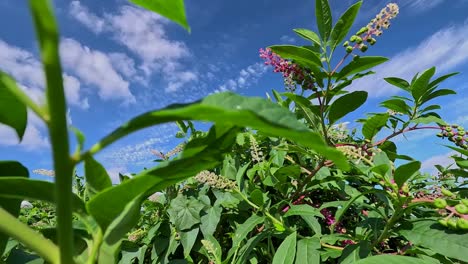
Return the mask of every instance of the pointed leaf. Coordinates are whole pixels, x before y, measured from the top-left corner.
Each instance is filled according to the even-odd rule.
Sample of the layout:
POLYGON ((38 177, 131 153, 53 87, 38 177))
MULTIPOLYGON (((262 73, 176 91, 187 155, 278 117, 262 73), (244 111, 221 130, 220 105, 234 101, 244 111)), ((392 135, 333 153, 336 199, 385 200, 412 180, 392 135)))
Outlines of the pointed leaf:
POLYGON ((320 239, 313 237, 315 238, 306 238, 302 239, 297 242, 297 250, 295 263, 298 264, 320 264, 320 253, 319 249, 321 248, 320 239))
POLYGON ((341 80, 353 74, 359 73, 372 68, 387 61, 388 59, 384 57, 372 56, 363 56, 365 57, 360 57, 352 61, 347 65, 339 72, 336 75, 337 80, 341 80))
POLYGON ((324 218, 319 209, 318 209, 306 204, 302 204, 304 205, 292 205, 290 209, 288 210, 284 216, 284 217, 295 216, 293 215, 306 216, 316 216, 322 218, 324 218))
POLYGON ((414 82, 411 86, 411 92, 415 101, 419 102, 420 98, 425 94, 428 88, 430 88, 429 85, 430 80, 435 73, 435 67, 433 67, 423 72, 414 82))
POLYGON ((393 77, 384 78, 384 80, 388 82, 390 84, 400 88, 406 91, 410 91, 410 84, 405 80, 400 78, 394 77, 393 77))
POLYGON ((327 42, 328 39, 330 35, 330 32, 332 28, 332 15, 328 0, 316 0, 315 3, 316 3, 315 10, 316 20, 319 33, 322 38, 323 42, 327 42))
POLYGON ((435 80, 429 83, 429 87, 433 87, 439 84, 445 80, 449 78, 458 74, 459 74, 458 72, 454 72, 454 73, 447 74, 439 77, 435 80))
POLYGON ((362 0, 353 5, 347 10, 346 10, 337 22, 334 27, 331 34, 331 45, 333 51, 343 40, 347 35, 354 22, 355 19, 359 11, 362 4, 362 0))
POLYGON ((199 228, 197 227, 198 228, 193 228, 192 230, 180 232, 180 237, 182 245, 184 249, 184 256, 187 258, 189 256, 192 249, 194 245, 197 238, 199 232, 199 228))
POLYGON ((346 94, 334 101, 330 107, 328 117, 330 124, 332 124, 348 114, 354 111, 367 101, 367 92, 363 91, 356 91, 351 93, 346 94))
POLYGON ((429 264, 425 260, 417 258, 411 257, 384 254, 384 255, 373 256, 368 258, 362 259, 354 263, 359 264, 379 264, 383 263, 388 264, 429 264))
POLYGON ((200 223, 200 213, 204 206, 200 201, 191 197, 187 199, 187 197, 183 195, 178 195, 175 199, 170 202, 170 207, 167 211, 169 215, 171 221, 175 226, 179 230, 186 230, 192 228, 196 224, 200 223))
POLYGON ((294 262, 295 257, 296 253, 296 241, 297 235, 295 231, 294 233, 290 234, 281 244, 277 250, 273 258, 272 264, 293 264, 294 262))
POLYGON ((405 114, 409 114, 410 112, 410 107, 404 100, 400 99, 390 99, 381 103, 380 105, 389 109, 395 111, 399 113, 405 114))
POLYGON ((306 29, 298 28, 300 29, 294 29, 294 32, 298 35, 305 39, 310 41, 318 45, 320 45, 321 44, 319 36, 314 32, 310 30, 306 29))
POLYGON ((233 238, 232 246, 228 253, 228 257, 226 258, 230 258, 238 248, 243 240, 246 239, 247 235, 259 224, 264 222, 265 218, 255 215, 250 216, 245 222, 241 224, 237 227, 234 235, 233 238))
POLYGON ((377 114, 367 119, 362 129, 362 133, 366 139, 372 139, 380 130, 386 124, 389 117, 389 115, 387 114, 377 114))
POLYGON ((190 32, 190 28, 187 21, 186 16, 184 4, 184 0, 169 0, 171 1, 165 0, 129 0, 133 3, 146 9, 150 10, 163 16, 177 23, 183 27, 190 32))
POLYGON ((0 71, 0 123, 4 124, 13 128, 16 132, 20 141, 22 140, 26 128, 27 122, 27 111, 26 107, 22 102, 18 100, 14 92, 12 92, 16 90, 20 90, 13 78, 6 74, 0 71))
POLYGON ((218 206, 214 206, 209 209, 208 208, 207 214, 202 216, 201 219, 200 229, 203 234, 206 235, 211 235, 215 232, 217 227, 220 220, 221 215, 222 211, 222 207, 218 206))
POLYGON ((85 160, 85 176, 87 185, 90 189, 92 193, 97 193, 103 190, 112 186, 111 180, 107 172, 104 167, 91 156, 87 156, 85 160))
POLYGON ((301 64, 302 62, 306 66, 317 67, 321 67, 322 65, 320 58, 312 51, 308 49, 299 46, 289 45, 277 45, 269 47, 272 51, 284 59, 290 59, 296 61, 301 64))
POLYGON ((441 89, 426 95, 423 95, 421 99, 421 104, 425 103, 430 100, 431 100, 437 97, 449 95, 456 94, 456 92, 452 90, 448 89, 441 89))

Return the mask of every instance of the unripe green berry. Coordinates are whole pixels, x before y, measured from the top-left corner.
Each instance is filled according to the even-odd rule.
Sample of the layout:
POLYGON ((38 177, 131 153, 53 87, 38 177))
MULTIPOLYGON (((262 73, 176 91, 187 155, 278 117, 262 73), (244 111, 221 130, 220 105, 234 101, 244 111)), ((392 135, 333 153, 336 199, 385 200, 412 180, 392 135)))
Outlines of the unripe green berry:
POLYGON ((464 127, 460 126, 457 126, 457 130, 462 131, 464 131, 464 127))
POLYGON ((362 27, 357 33, 356 35, 360 35, 364 33, 368 32, 368 28, 366 27, 362 27))
POLYGON ((449 132, 447 135, 450 137, 453 137, 455 134, 453 132, 449 132))
POLYGON ((448 126, 449 127, 445 127, 445 131, 449 132, 452 131, 452 128, 448 126))
POLYGON ((361 53, 362 52, 363 52, 367 51, 368 47, 368 46, 363 44, 363 45, 360 46, 361 53))
POLYGON ((464 136, 466 132, 462 130, 459 130, 458 133, 459 136, 464 136))
POLYGON ((439 218, 438 223, 446 227, 448 226, 448 221, 445 219, 440 219, 439 218))
POLYGON ((461 218, 460 217, 457 221, 457 227, 462 230, 468 230, 468 220, 461 218))
POLYGON ((457 229, 457 220, 456 220, 452 218, 453 219, 449 219, 447 222, 449 228, 453 229, 457 229))
POLYGON ((442 188, 441 191, 443 195, 451 197, 451 196, 455 196, 456 195, 452 192, 444 188, 442 188))
POLYGON ((468 206, 468 199, 462 199, 461 202, 463 204, 467 206, 468 206))
POLYGON ((441 198, 436 198, 438 199, 435 199, 433 203, 436 208, 443 209, 447 206, 447 204, 446 200, 445 200, 441 198))
POLYGON ((359 44, 361 44, 363 41, 361 37, 357 37, 356 39, 356 43, 359 44))
POLYGON ((346 41, 343 43, 343 47, 345 47, 349 46, 349 41, 346 41))
POLYGON ((351 36, 349 40, 351 41, 349 42, 355 42, 358 36, 354 35, 352 36, 351 36))
POLYGON ((437 136, 438 137, 442 137, 445 136, 441 133, 437 133, 436 137, 437 136))
POLYGON ((463 140, 463 136, 458 136, 454 139, 457 141, 462 141, 463 140))
POLYGON ((461 214, 468 214, 468 207, 462 203, 457 205, 456 204, 455 209, 456 211, 461 214))
POLYGON ((346 50, 347 53, 351 53, 353 51, 353 47, 352 46, 348 46, 347 45, 346 50))
POLYGON ((406 185, 403 185, 401 190, 405 193, 408 193, 409 192, 409 188, 408 185, 404 184, 406 185))

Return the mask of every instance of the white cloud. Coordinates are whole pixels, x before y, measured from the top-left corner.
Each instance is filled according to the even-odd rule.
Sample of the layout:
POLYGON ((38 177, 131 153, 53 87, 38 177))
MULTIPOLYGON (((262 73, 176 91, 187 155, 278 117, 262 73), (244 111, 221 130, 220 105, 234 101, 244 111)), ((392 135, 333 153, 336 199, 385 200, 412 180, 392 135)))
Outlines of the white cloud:
POLYGON ((423 171, 431 173, 434 173, 438 170, 433 166, 438 165, 447 166, 453 164, 454 164, 454 160, 450 157, 456 154, 455 150, 447 153, 435 156, 432 157, 422 162, 421 171, 423 171))
POLYGON ((19 144, 19 148, 20 147, 28 151, 41 150, 49 147, 49 143, 47 137, 44 132, 45 130, 45 126, 39 118, 32 112, 28 111, 28 122, 26 130, 21 143, 19 141, 15 131, 11 128, 0 124, 0 145, 5 146, 15 146, 19 144))
MULTIPOLYGON (((69 11, 71 16, 95 33, 108 33, 118 43, 124 46, 135 55, 140 58, 142 63, 139 67, 149 78, 154 72, 163 73, 163 77, 167 82, 166 92, 173 92, 179 89, 186 84, 199 80, 195 77, 187 78, 189 73, 185 70, 183 70, 179 60, 190 56, 190 52, 184 43, 179 41, 170 40, 166 33, 165 27, 168 22, 168 20, 152 12, 130 6, 121 6, 117 13, 106 13, 101 17, 90 12, 87 7, 82 5, 80 1, 75 0, 71 2, 69 11)), ((119 70, 123 70, 128 73, 128 69, 125 69, 121 66, 126 64, 117 63, 116 66, 119 70)), ((121 61, 122 57, 112 57, 121 61)))
POLYGON ((61 41, 60 50, 61 48, 61 58, 65 68, 73 72, 83 80, 87 84, 95 85, 98 89, 98 94, 103 100, 116 99, 123 99, 127 103, 131 103, 135 102, 135 98, 131 93, 129 89, 129 83, 123 79, 121 75, 114 69, 111 58, 106 54, 96 50, 92 50, 88 47, 81 44, 75 40, 67 38, 61 41))
MULTIPOLYGON (((33 100, 40 104, 44 103, 44 88, 45 80, 42 66, 39 60, 30 52, 15 46, 10 45, 0 39, 0 68, 12 75, 19 84, 33 100)), ((87 98, 82 99, 80 93, 80 83, 78 79, 68 74, 63 74, 65 91, 69 103, 83 109, 89 108, 89 106, 87 98)))
POLYGON ((295 43, 296 41, 296 39, 295 38, 288 35, 284 35, 280 37, 280 41, 284 43, 295 43))
POLYGON ((401 6, 410 8, 415 11, 419 12, 423 12, 428 10, 434 8, 444 2, 444 0, 413 0, 411 1, 404 1, 400 4, 401 6))
POLYGON ((410 48, 394 56, 387 62, 374 68, 375 74, 355 81, 352 85, 352 90, 364 90, 369 92, 369 96, 374 97, 386 96, 398 93, 399 89, 391 86, 386 83, 382 78, 389 77, 398 77, 410 80, 413 75, 433 66, 437 67, 438 73, 451 71, 454 67, 464 64, 468 61, 468 23, 460 25, 445 28, 435 33, 420 43, 418 46, 410 48))
POLYGON ((106 170, 109 176, 110 177, 113 184, 117 184, 120 183, 119 173, 124 175, 127 174, 128 174, 127 168, 125 167, 113 167, 106 170))
POLYGON ((235 78, 227 80, 227 81, 219 86, 214 92, 221 92, 230 90, 231 91, 237 91, 235 90, 246 88, 253 84, 257 82, 259 78, 261 78, 266 71, 267 71, 268 67, 261 63, 255 63, 241 70, 235 78))

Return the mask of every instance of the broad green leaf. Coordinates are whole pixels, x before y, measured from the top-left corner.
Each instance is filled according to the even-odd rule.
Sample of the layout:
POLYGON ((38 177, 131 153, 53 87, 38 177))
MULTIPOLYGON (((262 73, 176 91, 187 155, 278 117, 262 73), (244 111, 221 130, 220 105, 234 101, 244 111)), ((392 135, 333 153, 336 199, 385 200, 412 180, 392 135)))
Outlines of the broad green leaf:
POLYGON ((296 61, 300 64, 302 64, 305 66, 317 67, 321 67, 322 65, 320 58, 312 51, 308 49, 299 46, 289 45, 277 45, 269 47, 272 51, 284 59, 290 59, 296 61))
MULTIPOLYGON (((21 177, 0 177, 0 197, 19 199, 24 200, 22 199, 39 200, 49 202, 53 204, 56 204, 55 193, 53 192, 54 186, 52 182, 37 180, 29 179, 21 177)), ((83 201, 77 196, 73 193, 72 200, 72 208, 75 212, 80 213, 85 212, 85 207, 83 201)))
POLYGON ((246 239, 247 235, 259 224, 263 223, 265 219, 266 218, 262 217, 255 215, 250 216, 245 222, 237 226, 235 233, 232 239, 233 240, 232 244, 232 248, 229 250, 227 259, 228 258, 230 258, 238 248, 243 240, 246 239))
POLYGON ((258 206, 260 206, 260 207, 264 205, 263 193, 261 189, 254 189, 250 194, 251 201, 258 206))
POLYGON ((320 240, 317 238, 303 238, 297 242, 297 248, 295 264, 320 264, 320 252, 317 250, 321 248, 320 240))
POLYGON ((199 231, 200 228, 196 227, 198 228, 192 228, 194 229, 188 231, 184 231, 180 232, 180 235, 181 243, 184 249, 184 256, 187 258, 189 256, 192 249, 194 245, 198 235, 199 231))
POLYGON ((310 41, 318 45, 320 45, 321 44, 319 36, 314 32, 310 30, 301 28, 297 29, 294 29, 294 32, 298 35, 305 39, 310 41))
MULTIPOLYGON (((26 180, 29 176, 28 169, 20 163, 16 161, 0 161, 0 207, 4 209, 13 216, 18 217, 20 211, 20 207, 23 197, 3 197, 4 193, 1 189, 5 187, 2 184, 2 180, 7 179, 12 175, 17 176, 17 178, 22 178, 26 180)), ((9 239, 9 237, 4 234, 0 232, 0 258, 4 252, 9 239)), ((19 189, 11 189, 10 191, 16 192, 20 192, 21 186, 14 186, 19 189)))
POLYGON ((394 77, 393 77, 384 78, 384 80, 388 82, 390 84, 400 88, 406 91, 410 91, 410 84, 405 80, 400 78, 394 77))
POLYGON ((183 105, 173 105, 161 110, 146 113, 131 120, 113 132, 91 148, 90 152, 96 152, 119 139, 135 131, 155 125, 168 122, 180 120, 191 120, 210 121, 221 124, 234 125, 244 127, 249 127, 256 129, 269 136, 284 137, 293 141, 302 146, 309 147, 318 153, 333 161, 336 165, 342 169, 347 169, 349 166, 343 154, 336 150, 327 146, 321 136, 308 130, 305 125, 297 121, 293 113, 276 104, 260 98, 248 98, 232 93, 220 93, 211 95, 196 103, 183 105))
POLYGON ((369 69, 374 67, 387 61, 388 59, 384 57, 372 56, 364 56, 353 60, 348 64, 339 72, 335 76, 337 80, 341 80, 351 75, 362 72, 369 69))
POLYGON ((428 263, 424 260, 418 258, 410 257, 395 255, 384 254, 384 255, 373 256, 368 258, 362 259, 354 263, 359 264, 383 264, 381 263, 390 264, 426 264, 428 263))
POLYGON ((414 82, 411 86, 411 92, 416 102, 419 102, 422 96, 426 93, 427 89, 430 89, 429 84, 430 80, 435 73, 435 67, 433 67, 423 72, 414 82))
POLYGON ((159 14, 177 23, 183 27, 190 32, 190 28, 186 18, 186 16, 184 4, 184 0, 130 0, 130 2, 159 14))
POLYGON ((421 113, 427 112, 433 110, 438 110, 442 108, 438 105, 430 105, 426 107, 421 110, 420 109, 421 113))
POLYGON ((294 262, 295 257, 296 253, 296 242, 297 236, 296 232, 294 232, 288 236, 280 245, 275 254, 273 258, 272 264, 293 264, 294 262))
POLYGON ((411 176, 417 172, 418 172, 421 167, 421 162, 417 161, 412 161, 412 162, 404 164, 398 167, 395 171, 395 173, 393 177, 395 181, 399 188, 401 188, 405 182, 411 178, 411 176))
POLYGON ((137 224, 140 217, 141 205, 143 195, 140 195, 127 204, 125 205, 124 209, 112 222, 109 226, 104 235, 103 239, 103 243, 101 246, 99 256, 99 263, 116 263, 116 259, 118 255, 120 246, 124 235, 128 232, 137 224))
POLYGON ((317 219, 316 217, 305 215, 301 215, 301 217, 311 229, 312 229, 314 233, 320 237, 322 234, 322 229, 321 225, 317 219))
POLYGON ((107 172, 104 167, 91 156, 87 156, 85 160, 85 166, 84 164, 86 183, 92 194, 93 193, 97 193, 103 190, 112 186, 111 180, 107 172))
POLYGON ((384 127, 387 122, 389 115, 387 114, 377 114, 367 119, 364 124, 362 129, 362 133, 366 139, 371 139, 379 132, 382 127, 384 127))
POLYGON ((460 148, 454 147, 453 146, 445 145, 447 147, 458 152, 459 153, 463 155, 468 156, 468 150, 460 148))
POLYGON ((322 38, 322 39, 325 44, 327 42, 330 35, 330 30, 331 32, 333 22, 332 21, 332 13, 329 4, 328 0, 315 0, 316 5, 315 6, 315 12, 317 25, 319 33, 322 38))
POLYGON ((370 245, 368 241, 359 242, 361 243, 346 246, 340 258, 339 263, 346 264, 356 263, 358 260, 367 258, 370 254, 371 252, 370 245))
POLYGON ((250 254, 256 247, 258 243, 262 241, 263 239, 269 235, 269 233, 267 232, 261 232, 261 233, 249 239, 245 244, 239 251, 239 256, 237 261, 236 264, 241 264, 248 263, 248 259, 251 255, 250 254))
POLYGON ((333 124, 340 119, 350 113, 354 111, 366 102, 368 94, 364 91, 356 91, 349 93, 342 96, 333 102, 329 109, 328 117, 330 124, 333 124))
POLYGON ((178 230, 186 230, 192 228, 196 224, 200 223, 200 213, 204 206, 200 201, 192 197, 187 198, 186 196, 182 195, 178 195, 177 198, 171 201, 170 208, 167 210, 169 215, 170 219, 174 224, 178 230))
POLYGON ((443 125, 447 123, 446 122, 440 118, 435 116, 429 115, 431 116, 427 116, 421 117, 411 120, 411 123, 420 124, 426 124, 435 123, 443 125))
POLYGON ((439 84, 445 80, 449 78, 458 74, 459 74, 458 72, 454 72, 454 73, 447 74, 439 77, 435 80, 429 83, 429 87, 433 87, 439 84))
POLYGON ((284 216, 284 217, 295 216, 293 215, 306 216, 314 216, 322 218, 324 218, 319 209, 318 209, 306 204, 301 204, 303 205, 292 205, 289 210, 288 210, 284 216))
POLYGON ((355 19, 359 11, 362 4, 362 0, 353 5, 347 10, 344 12, 333 28, 333 29, 331 33, 331 47, 333 51, 343 40, 347 35, 354 22, 355 19))
POLYGON ((316 131, 320 128, 320 121, 319 114, 320 116, 319 108, 312 105, 312 103, 306 98, 302 96, 291 93, 284 93, 282 94, 292 100, 295 104, 302 112, 305 119, 310 126, 316 131))
POLYGON ((468 236, 465 231, 458 231, 448 230, 434 220, 428 219, 423 219, 403 225, 399 231, 399 233, 407 239, 412 242, 413 245, 425 247, 430 249, 435 252, 448 257, 457 259, 465 262, 468 250, 468 236))
POLYGON ((13 128, 21 141, 23 137, 27 124, 27 109, 25 105, 18 99, 14 92, 20 90, 13 78, 12 78, 7 74, 1 71, 0 72, 0 123, 4 124, 13 128))
POLYGON ((396 99, 390 99, 383 102, 380 105, 388 109, 395 111, 399 113, 405 114, 409 114, 411 109, 410 106, 408 106, 404 100, 394 98, 396 99))
POLYGON ((216 230, 218 224, 220 220, 222 209, 220 206, 214 206, 209 208, 206 214, 201 217, 201 221, 200 228, 201 232, 205 235, 213 235, 213 234, 216 230))
POLYGON ((448 89, 441 89, 439 90, 438 90, 426 95, 423 95, 421 98, 421 104, 425 103, 428 101, 438 97, 443 96, 449 95, 456 94, 456 92, 452 90, 448 89))

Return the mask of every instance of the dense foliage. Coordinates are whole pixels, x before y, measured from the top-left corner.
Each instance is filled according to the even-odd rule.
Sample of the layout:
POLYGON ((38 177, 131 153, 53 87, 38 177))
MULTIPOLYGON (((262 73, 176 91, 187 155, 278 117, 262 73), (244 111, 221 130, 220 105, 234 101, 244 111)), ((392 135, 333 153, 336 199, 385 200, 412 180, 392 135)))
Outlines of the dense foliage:
MULTIPOLYGON (((307 29, 293 29, 297 34, 309 42, 307 46, 277 45, 260 50, 260 57, 285 79, 285 91, 273 91, 268 99, 242 97, 232 93, 217 93, 191 104, 172 106, 140 115, 121 126, 87 150, 83 150, 84 135, 76 128, 68 129, 66 123, 66 109, 59 55, 57 50, 59 37, 49 2, 45 0, 30 0, 46 77, 46 105, 38 105, 25 94, 8 74, 0 72, 0 122, 13 128, 21 139, 25 131, 28 109, 40 117, 49 129, 54 161, 54 172, 43 172, 55 177, 55 183, 30 179, 28 169, 15 161, 0 161, 0 254, 7 263, 109 263, 463 263, 468 259, 468 159, 467 137, 463 127, 447 123, 436 113, 441 107, 432 101, 436 98, 456 93, 449 89, 439 89, 439 84, 454 74, 436 76, 436 68, 430 68, 408 80, 395 77, 385 78, 388 83, 401 89, 402 93, 382 102, 385 112, 368 114, 356 121, 363 125, 360 131, 349 131, 345 123, 338 122, 367 102, 367 92, 349 90, 353 81, 374 73, 370 69, 386 61, 385 57, 363 56, 398 14, 397 4, 389 4, 366 26, 348 36, 362 3, 353 4, 334 25, 328 0, 316 0, 317 33, 307 29), (122 175, 120 184, 113 185, 105 169, 93 156, 107 146, 135 131, 166 122, 176 122, 181 130, 176 134, 186 141, 168 153, 154 152, 157 164, 130 177, 122 175), (437 165, 438 175, 420 173, 421 162, 399 152, 392 140, 406 133, 418 133, 419 130, 434 130, 434 134, 453 142, 446 146, 458 153, 452 157, 457 166, 446 168, 437 165), (75 134, 79 145, 70 155, 68 138, 69 130, 75 134), (210 131, 196 130, 194 120, 213 122, 210 131), (84 178, 75 174, 74 168, 84 161, 84 178), (334 56, 345 53, 341 59, 334 56)), ((182 0, 133 0, 135 4, 159 13, 188 29, 182 0)))

